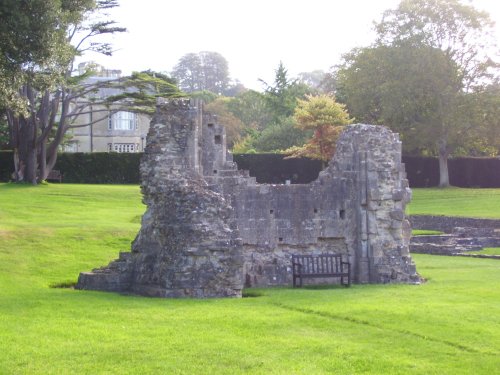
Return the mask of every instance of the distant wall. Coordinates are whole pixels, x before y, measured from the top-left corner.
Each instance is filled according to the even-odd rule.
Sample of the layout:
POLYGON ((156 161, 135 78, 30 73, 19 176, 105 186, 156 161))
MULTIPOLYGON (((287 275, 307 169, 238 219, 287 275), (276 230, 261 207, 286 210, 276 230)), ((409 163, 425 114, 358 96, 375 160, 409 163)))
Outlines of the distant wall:
POLYGON ((447 233, 452 233, 457 227, 466 228, 498 229, 500 229, 500 220, 496 219, 485 219, 475 218, 455 217, 437 216, 429 215, 414 215, 409 217, 413 229, 435 230, 447 233))

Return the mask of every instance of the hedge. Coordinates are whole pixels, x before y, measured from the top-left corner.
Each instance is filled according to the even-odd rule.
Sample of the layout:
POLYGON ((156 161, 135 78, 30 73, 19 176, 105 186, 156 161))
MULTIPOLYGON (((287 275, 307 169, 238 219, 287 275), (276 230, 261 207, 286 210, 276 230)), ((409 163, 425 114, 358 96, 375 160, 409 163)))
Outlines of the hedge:
POLYGON ((0 181, 4 182, 9 181, 14 170, 14 165, 12 152, 10 151, 0 151, 0 181))
POLYGON ((256 177, 257 182, 262 183, 285 183, 288 179, 292 183, 308 183, 316 179, 322 168, 321 161, 304 158, 285 159, 284 155, 278 154, 234 154, 233 159, 238 165, 238 169, 249 170, 251 176, 256 177))
MULTIPOLYGON (((54 169, 60 170, 63 175, 63 182, 72 183, 113 184, 138 184, 140 180, 139 167, 142 154, 138 153, 63 153, 59 155, 54 169)), ((14 169, 13 163, 12 152, 0 152, 0 181, 9 181, 10 176, 14 169)))
MULTIPOLYGON (((64 153, 59 155, 55 168, 63 172, 63 182, 77 183, 138 184, 140 179, 139 168, 141 153, 64 153)), ((258 183, 284 183, 288 179, 293 183, 308 183, 316 179, 321 169, 321 161, 306 159, 285 159, 283 155, 277 154, 237 154, 232 156, 240 169, 246 169, 250 171, 250 175, 256 177, 258 183)), ((450 183, 454 186, 465 187, 500 188, 500 158, 457 158, 449 160, 450 183)), ((417 157, 403 157, 409 181, 411 187, 428 187, 437 186, 439 181, 439 167, 437 158, 417 157)), ((12 152, 4 151, 0 153, 0 181, 9 181, 13 169, 12 152)))

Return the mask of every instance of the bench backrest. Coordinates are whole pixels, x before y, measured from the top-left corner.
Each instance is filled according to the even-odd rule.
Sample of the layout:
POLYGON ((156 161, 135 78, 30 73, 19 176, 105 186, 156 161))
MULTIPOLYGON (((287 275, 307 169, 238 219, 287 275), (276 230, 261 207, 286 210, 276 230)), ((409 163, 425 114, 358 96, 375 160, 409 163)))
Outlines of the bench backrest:
POLYGON ((301 266, 300 272, 304 274, 326 274, 341 273, 343 269, 342 266, 342 255, 338 254, 323 254, 319 255, 292 255, 292 264, 300 264, 301 266))

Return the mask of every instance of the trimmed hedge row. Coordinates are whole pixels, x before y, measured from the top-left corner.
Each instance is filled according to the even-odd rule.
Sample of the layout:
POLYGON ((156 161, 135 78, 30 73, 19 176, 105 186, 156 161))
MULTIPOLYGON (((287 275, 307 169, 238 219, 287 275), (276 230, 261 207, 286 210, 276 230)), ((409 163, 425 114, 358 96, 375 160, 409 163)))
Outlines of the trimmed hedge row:
POLYGON ((251 176, 256 177, 257 183, 285 183, 288 179, 292 183, 308 183, 316 179, 322 168, 322 161, 303 158, 285 159, 283 155, 279 154, 234 154, 233 159, 237 164, 239 169, 249 170, 251 176))
POLYGON ((142 153, 66 153, 59 155, 54 169, 60 170, 63 174, 63 181, 70 183, 115 184, 138 184, 140 180, 139 166, 142 153))
MULTIPOLYGON (((496 188, 500 187, 500 158, 480 158, 465 157, 449 159, 448 164, 450 184, 454 186, 461 187, 496 188)), ((430 187, 439 185, 439 163, 437 158, 425 157, 417 157, 403 156, 403 160, 407 174, 408 179, 411 187, 430 187)))
POLYGON ((13 153, 10 151, 0 151, 0 181, 3 182, 9 181, 14 170, 13 153))
MULTIPOLYGON (((63 182, 74 183, 138 184, 140 181, 139 168, 141 153, 66 153, 59 155, 55 168, 63 172, 63 182)), ((308 183, 316 179, 322 167, 321 161, 306 159, 285 159, 283 155, 275 154, 237 154, 232 157, 241 169, 250 170, 250 175, 256 177, 258 183, 284 183, 287 179, 294 183, 308 183)), ((465 187, 500 188, 500 158, 458 158, 449 160, 450 183, 454 186, 465 187)), ((439 167, 437 158, 417 157, 403 157, 411 187, 428 187, 437 186, 439 181, 439 167)), ((0 181, 9 181, 13 168, 12 152, 4 151, 0 153, 0 181)))
MULTIPOLYGON (((107 184, 138 184, 140 180, 139 168, 140 160, 142 154, 136 153, 63 153, 59 155, 54 169, 60 170, 63 175, 63 182, 72 183, 107 184)), ((0 152, 0 181, 9 181, 14 168, 13 161, 12 152, 0 152)))

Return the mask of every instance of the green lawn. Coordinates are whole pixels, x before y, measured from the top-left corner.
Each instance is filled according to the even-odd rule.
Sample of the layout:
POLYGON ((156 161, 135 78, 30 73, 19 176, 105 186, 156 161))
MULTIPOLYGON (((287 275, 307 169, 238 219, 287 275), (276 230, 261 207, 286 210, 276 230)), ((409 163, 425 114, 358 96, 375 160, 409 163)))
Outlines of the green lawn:
POLYGON ((411 215, 434 215, 459 216, 500 219, 500 189, 474 189, 452 188, 446 189, 431 188, 427 189, 412 189, 413 193, 413 200, 407 208, 407 213, 411 215))
POLYGON ((139 219, 144 209, 137 186, 104 186, 57 184, 35 187, 0 184, 0 374, 280 374, 495 374, 500 367, 500 262, 495 260, 414 255, 418 270, 429 282, 421 285, 354 285, 350 288, 337 287, 295 290, 289 288, 255 289, 246 291, 256 298, 192 300, 157 299, 69 289, 49 288, 50 284, 75 281, 79 272, 106 264, 129 246, 139 227, 139 219))
POLYGON ((494 248, 485 248, 479 251, 471 252, 471 254, 475 254, 492 255, 500 255, 500 247, 496 247, 494 248))
POLYGON ((413 229, 412 231, 412 235, 414 236, 433 235, 439 235, 443 234, 443 232, 435 230, 429 230, 413 229))

